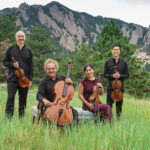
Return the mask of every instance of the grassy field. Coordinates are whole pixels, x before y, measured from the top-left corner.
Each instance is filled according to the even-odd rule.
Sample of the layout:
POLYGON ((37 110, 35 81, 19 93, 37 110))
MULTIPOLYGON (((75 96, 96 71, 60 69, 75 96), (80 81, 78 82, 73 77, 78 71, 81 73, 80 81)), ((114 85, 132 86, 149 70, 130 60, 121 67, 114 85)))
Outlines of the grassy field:
MULTIPOLYGON (((91 120, 86 121, 80 120, 77 127, 71 128, 67 127, 60 129, 53 125, 50 126, 42 123, 36 124, 32 124, 32 116, 30 112, 30 108, 34 105, 37 105, 36 96, 36 89, 30 89, 28 96, 27 108, 26 109, 26 114, 24 118, 20 120, 18 118, 18 95, 16 95, 15 104, 15 110, 14 117, 9 121, 5 116, 5 105, 7 96, 7 92, 4 88, 4 90, 0 90, 0 150, 150 150, 150 100, 138 100, 129 96, 130 95, 125 95, 123 107, 123 111, 121 119, 119 121, 116 119, 115 108, 115 104, 113 108, 114 120, 113 126, 108 123, 103 124, 103 123, 96 124, 91 120)), ((71 103, 72 107, 81 107, 81 102, 78 98, 76 93, 71 103)), ((101 98, 104 104, 106 100, 106 94, 101 98)))

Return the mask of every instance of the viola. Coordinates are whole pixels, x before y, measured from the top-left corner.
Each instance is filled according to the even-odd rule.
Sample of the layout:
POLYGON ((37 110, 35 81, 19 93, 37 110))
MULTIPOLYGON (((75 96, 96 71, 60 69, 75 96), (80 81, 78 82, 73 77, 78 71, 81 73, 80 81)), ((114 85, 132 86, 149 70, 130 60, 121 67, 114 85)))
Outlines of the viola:
MULTIPOLYGON (((69 104, 70 101, 73 97, 75 92, 74 88, 72 84, 69 84, 65 81, 58 81, 55 85, 53 89, 54 96, 54 100, 51 105, 46 108, 45 113, 45 118, 51 122, 61 126, 67 125, 71 123, 73 119, 73 115, 72 110, 69 104)), ((71 61, 68 61, 67 68, 67 76, 65 77, 69 78, 70 77, 71 61)))
MULTIPOLYGON (((30 82, 28 78, 26 77, 23 69, 19 67, 18 67, 15 72, 15 74, 19 80, 19 86, 23 88, 28 87, 29 86, 29 82, 30 82)), ((16 57, 12 57, 12 60, 14 63, 17 62, 15 58, 16 57)))
MULTIPOLYGON (((89 98, 90 103, 95 104, 97 104, 101 102, 99 96, 99 94, 102 94, 102 89, 97 86, 94 86, 93 88, 93 92, 91 96, 89 98)), ((98 83, 100 83, 100 80, 102 75, 100 72, 98 79, 98 83)))
MULTIPOLYGON (((117 79, 115 79, 112 83, 113 92, 111 94, 111 98, 115 101, 119 101, 123 100, 123 92, 119 89, 121 89, 122 85, 121 81, 117 79)), ((117 68, 115 65, 114 70, 115 68, 115 72, 117 72, 117 68)))

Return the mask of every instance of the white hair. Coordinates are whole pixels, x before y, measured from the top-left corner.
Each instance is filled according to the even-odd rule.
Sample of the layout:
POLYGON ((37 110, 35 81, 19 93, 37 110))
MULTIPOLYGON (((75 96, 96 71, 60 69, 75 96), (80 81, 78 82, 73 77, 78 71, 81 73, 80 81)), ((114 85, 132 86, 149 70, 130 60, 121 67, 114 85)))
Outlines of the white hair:
POLYGON ((46 70, 47 64, 52 63, 55 65, 57 71, 59 67, 57 60, 56 62, 55 60, 48 58, 50 59, 45 60, 44 65, 44 69, 46 73, 46 70))
POLYGON ((20 30, 21 31, 16 32, 15 36, 17 39, 17 35, 20 33, 24 35, 25 38, 25 33, 24 32, 20 30))

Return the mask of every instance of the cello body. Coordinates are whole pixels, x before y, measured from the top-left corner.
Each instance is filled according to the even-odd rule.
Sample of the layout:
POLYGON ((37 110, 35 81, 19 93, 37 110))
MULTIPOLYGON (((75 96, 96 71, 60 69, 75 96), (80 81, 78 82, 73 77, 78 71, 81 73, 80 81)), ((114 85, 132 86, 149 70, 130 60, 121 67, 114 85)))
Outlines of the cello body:
POLYGON ((54 101, 51 106, 47 107, 45 113, 45 118, 53 123, 57 124, 62 126, 67 125, 71 123, 73 119, 72 109, 70 108, 69 104, 70 98, 71 100, 73 96, 75 91, 73 86, 72 85, 68 85, 68 89, 67 94, 66 96, 61 95, 63 94, 63 90, 65 86, 65 81, 60 81, 56 83, 53 90, 54 92, 55 98, 54 96, 54 101))

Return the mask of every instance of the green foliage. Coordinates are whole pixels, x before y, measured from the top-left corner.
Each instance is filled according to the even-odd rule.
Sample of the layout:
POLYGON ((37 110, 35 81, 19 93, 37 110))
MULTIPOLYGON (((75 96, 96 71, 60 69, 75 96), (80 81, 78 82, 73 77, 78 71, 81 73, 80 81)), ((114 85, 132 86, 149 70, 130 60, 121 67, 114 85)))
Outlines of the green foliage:
POLYGON ((146 71, 150 72, 150 64, 148 63, 146 63, 145 67, 146 71))
MULTIPOLYGON (((149 101, 144 99, 142 101, 136 100, 125 94, 125 99, 123 107, 123 111, 122 116, 118 122, 115 116, 115 107, 113 107, 114 120, 112 125, 106 122, 104 123, 96 123, 92 120, 79 120, 79 123, 77 127, 68 127, 58 128, 57 126, 46 123, 45 124, 40 120, 39 124, 35 123, 33 125, 32 120, 31 107, 37 105, 36 97, 36 93, 37 89, 32 89, 32 86, 29 90, 27 105, 26 110, 25 117, 21 119, 18 119, 18 95, 16 95, 15 104, 15 109, 13 118, 10 120, 5 117, 5 106, 7 98, 7 90, 0 90, 0 150, 149 150, 150 136, 150 116, 149 101)), ((79 99, 76 92, 71 103, 70 101, 72 107, 81 107, 82 103, 79 99)), ((102 101, 107 96, 105 94, 101 97, 102 101)))
POLYGON ((0 19, 0 41, 3 41, 9 39, 11 42, 12 44, 15 40, 15 34, 20 28, 20 26, 17 26, 15 20, 16 22, 16 17, 9 14, 7 14, 3 15, 0 19))
POLYGON ((3 62, 6 51, 10 45, 10 44, 7 43, 7 41, 3 41, 5 42, 0 42, 0 81, 5 81, 7 78, 8 70, 4 65, 3 67, 3 62))
MULTIPOLYGON (((149 74, 141 70, 142 64, 142 63, 141 59, 137 59, 134 55, 136 48, 136 46, 130 43, 130 39, 127 37, 123 35, 123 33, 119 27, 112 18, 109 23, 104 26, 101 32, 100 37, 101 38, 97 39, 96 43, 90 50, 82 46, 75 50, 74 55, 74 61, 76 64, 76 73, 74 70, 74 75, 76 75, 75 79, 81 78, 83 76, 83 72, 81 72, 81 68, 88 62, 89 62, 94 65, 95 71, 95 76, 98 76, 98 74, 104 72, 104 67, 105 61, 111 58, 112 56, 112 45, 118 43, 121 47, 121 52, 120 57, 126 60, 128 64, 130 77, 126 82, 125 80, 125 86, 126 92, 127 92, 138 97, 147 96, 149 96, 150 90, 150 85, 149 74)), ((107 80, 102 77, 103 83, 106 88, 106 82, 107 80)))
MULTIPOLYGON (((112 18, 109 23, 104 26, 101 32, 100 37, 100 38, 96 40, 96 45, 92 47, 93 55, 92 54, 92 59, 91 63, 95 66, 95 74, 97 77, 99 73, 103 73, 104 71, 104 65, 106 60, 111 58, 112 56, 112 45, 116 43, 120 44, 122 48, 121 53, 121 57, 128 59, 128 57, 131 57, 135 50, 135 46, 131 44, 129 44, 129 38, 123 36, 123 34, 119 27, 114 21, 112 18)), ((103 87, 106 87, 107 79, 106 80, 103 76, 102 78, 103 83, 105 86, 103 87)))
POLYGON ((7 68, 3 66, 3 61, 6 51, 10 45, 10 43, 13 44, 15 43, 15 36, 16 30, 17 32, 20 28, 20 26, 17 26, 15 22, 16 21, 16 17, 13 16, 9 14, 7 14, 3 15, 0 19, 0 81, 2 81, 6 80, 7 76, 7 68))
POLYGON ((145 71, 139 71, 139 69, 137 72, 133 72, 129 73, 131 74, 129 79, 127 80, 126 87, 126 92, 128 92, 130 94, 140 98, 143 97, 150 97, 150 84, 149 77, 149 73, 145 71))
POLYGON ((83 74, 84 76, 83 69, 84 65, 90 62, 91 56, 91 51, 87 48, 86 44, 82 43, 82 44, 77 46, 73 52, 73 64, 72 73, 71 71, 74 80, 76 80, 76 81, 83 78, 84 77, 83 74))
MULTIPOLYGON (((101 60, 96 60, 100 63, 97 63, 95 60, 95 64, 101 64, 104 65, 104 61, 112 57, 111 51, 111 46, 116 43, 118 43, 121 47, 121 52, 120 57, 126 60, 128 64, 130 77, 129 78, 126 82, 125 80, 125 86, 126 92, 127 92, 138 97, 149 96, 148 92, 150 92, 150 85, 149 74, 141 70, 142 65, 142 61, 134 56, 133 56, 135 52, 136 48, 136 46, 130 43, 129 42, 130 39, 127 37, 123 35, 123 33, 113 19, 108 23, 108 24, 103 27, 105 28, 103 28, 100 36, 102 36, 96 42, 97 46, 92 48, 95 52, 94 56, 93 54, 93 61, 94 59, 94 58, 98 58, 101 60)), ((103 68, 102 67, 98 67, 98 65, 95 65, 96 71, 97 72, 99 72, 103 70, 103 68)), ((104 84, 106 83, 104 79, 104 84)))
POLYGON ((34 83, 38 83, 41 79, 42 78, 45 76, 44 67, 43 69, 45 59, 49 58, 56 49, 50 39, 50 37, 49 33, 40 26, 36 26, 31 33, 27 40, 27 45, 31 48, 33 56, 34 72, 34 77, 33 79, 34 83))

